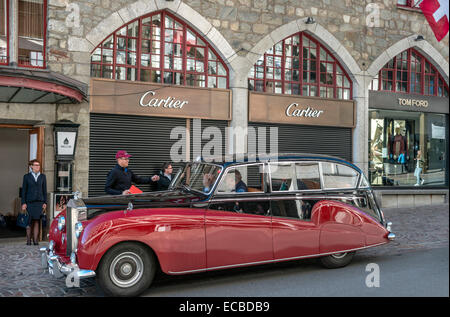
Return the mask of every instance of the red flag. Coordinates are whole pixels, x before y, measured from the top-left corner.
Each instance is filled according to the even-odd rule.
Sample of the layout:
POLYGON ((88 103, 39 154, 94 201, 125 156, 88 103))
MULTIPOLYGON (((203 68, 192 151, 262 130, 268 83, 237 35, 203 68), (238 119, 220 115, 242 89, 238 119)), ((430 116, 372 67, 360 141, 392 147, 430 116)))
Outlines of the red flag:
POLYGON ((440 41, 446 36, 449 31, 449 0, 423 0, 419 5, 422 11, 434 33, 437 40, 440 41))

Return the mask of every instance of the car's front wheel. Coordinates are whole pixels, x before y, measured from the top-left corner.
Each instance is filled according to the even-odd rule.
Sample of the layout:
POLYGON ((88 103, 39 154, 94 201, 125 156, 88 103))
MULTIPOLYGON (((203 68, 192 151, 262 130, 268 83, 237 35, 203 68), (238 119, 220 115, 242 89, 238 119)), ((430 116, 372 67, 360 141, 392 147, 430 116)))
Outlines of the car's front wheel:
POLYGON ((337 253, 326 256, 319 258, 320 263, 325 267, 328 268, 338 268, 343 267, 349 264, 354 256, 355 252, 345 252, 341 253, 337 253))
POLYGON ((147 289, 150 285, 154 277, 156 269, 156 264, 154 256, 147 248, 139 244, 127 242, 115 246, 108 251, 104 256, 97 270, 97 279, 100 286, 107 295, 116 296, 137 296, 147 289))

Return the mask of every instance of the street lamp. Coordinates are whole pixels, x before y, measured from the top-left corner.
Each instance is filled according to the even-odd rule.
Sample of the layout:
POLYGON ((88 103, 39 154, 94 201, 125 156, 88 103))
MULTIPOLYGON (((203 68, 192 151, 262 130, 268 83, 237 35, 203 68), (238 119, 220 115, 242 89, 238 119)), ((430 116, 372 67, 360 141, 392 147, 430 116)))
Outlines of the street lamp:
POLYGON ((69 120, 59 120, 54 124, 55 148, 55 192, 61 192, 70 193, 72 190, 72 181, 73 161, 75 157, 75 153, 78 133, 79 124, 74 123, 69 120))

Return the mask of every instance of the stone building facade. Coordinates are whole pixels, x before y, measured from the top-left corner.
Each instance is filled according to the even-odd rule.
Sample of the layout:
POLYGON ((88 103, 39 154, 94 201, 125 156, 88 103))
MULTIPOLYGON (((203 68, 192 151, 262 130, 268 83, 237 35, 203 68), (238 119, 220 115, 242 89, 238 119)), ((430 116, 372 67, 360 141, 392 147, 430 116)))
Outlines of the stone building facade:
MULTIPOLYGON (((260 57, 273 45, 294 33, 305 31, 326 47, 340 63, 351 79, 356 115, 352 138, 352 156, 354 163, 368 171, 369 107, 369 85, 382 67, 398 54, 410 48, 415 48, 429 60, 449 85, 449 60, 448 35, 440 42, 436 41, 431 29, 420 10, 398 8, 397 0, 370 1, 366 0, 307 0, 303 1, 281 0, 142 0, 135 1, 115 0, 48 0, 47 29, 47 67, 50 71, 58 73, 90 86, 91 82, 91 54, 98 44, 121 26, 143 15, 160 10, 167 10, 187 23, 211 44, 229 68, 229 87, 231 94, 232 127, 246 127, 248 123, 248 73, 260 57), (306 23, 309 16, 315 23, 306 23), (417 35, 423 35, 423 40, 417 40, 417 35)), ((51 124, 59 120, 67 119, 80 124, 74 168, 74 189, 87 193, 89 184, 89 164, 90 110, 89 93, 85 100, 76 104, 27 106, 28 111, 15 104, 0 103, 0 119, 41 121, 45 128, 45 171, 52 180, 54 152, 53 134, 51 124)), ((234 151, 246 152, 247 142, 245 136, 236 141, 234 151)))

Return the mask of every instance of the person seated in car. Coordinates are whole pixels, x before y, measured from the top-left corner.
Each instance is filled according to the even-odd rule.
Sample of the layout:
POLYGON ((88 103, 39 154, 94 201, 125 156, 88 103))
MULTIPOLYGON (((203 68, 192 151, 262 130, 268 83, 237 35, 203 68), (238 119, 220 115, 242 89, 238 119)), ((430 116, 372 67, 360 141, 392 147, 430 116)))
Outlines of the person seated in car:
POLYGON ((214 176, 211 174, 204 174, 203 177, 203 192, 208 193, 211 189, 212 186, 214 182, 214 176))
POLYGON ((246 184, 242 181, 242 177, 240 172, 237 169, 235 172, 235 179, 236 183, 235 188, 235 192, 248 192, 248 189, 246 184))
POLYGON ((239 171, 235 170, 234 172, 231 172, 226 175, 225 186, 226 184, 226 192, 238 192, 236 193, 243 192, 247 192, 248 190, 247 185, 242 181, 242 177, 239 171))

